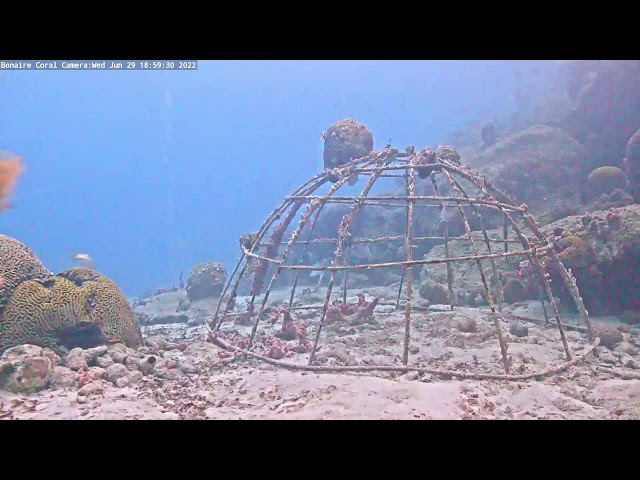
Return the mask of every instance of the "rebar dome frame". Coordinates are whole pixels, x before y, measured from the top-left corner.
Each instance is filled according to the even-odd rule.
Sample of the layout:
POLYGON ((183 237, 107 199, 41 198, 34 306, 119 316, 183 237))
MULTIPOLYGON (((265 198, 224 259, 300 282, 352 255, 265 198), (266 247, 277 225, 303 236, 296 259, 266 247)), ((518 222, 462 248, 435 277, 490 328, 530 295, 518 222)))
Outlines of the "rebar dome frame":
MULTIPOLYGON (((416 153, 414 147, 407 147, 404 153, 388 144, 385 149, 351 161, 347 164, 320 172, 288 196, 268 217, 256 234, 240 240, 242 253, 221 294, 213 320, 208 326, 218 332, 226 319, 231 318, 241 279, 254 277, 248 310, 252 311, 262 294, 246 351, 220 341, 224 347, 286 368, 315 371, 366 371, 370 370, 405 371, 413 370, 466 378, 491 378, 513 380, 540 378, 563 370, 583 359, 598 346, 599 339, 594 338, 593 328, 571 271, 565 268, 525 204, 520 204, 509 194, 498 188, 481 173, 458 161, 458 157, 440 153, 428 148, 416 153), (446 262, 450 309, 455 309, 451 268, 452 262, 475 261, 478 269, 500 347, 505 375, 477 374, 454 370, 438 370, 409 365, 409 346, 411 338, 414 267, 446 262), (404 322, 404 338, 402 366, 314 366, 320 336, 324 326, 337 271, 344 271, 343 298, 347 300, 347 273, 363 269, 395 267, 402 267, 402 278, 396 308, 400 306, 401 291, 405 289, 404 322), (522 375, 511 375, 506 340, 500 322, 503 303, 502 285, 496 274, 496 259, 516 256, 528 258, 542 290, 541 301, 546 297, 551 306, 566 358, 566 363, 545 370, 522 375), (249 351, 276 280, 285 269, 295 271, 295 277, 290 295, 289 308, 295 310, 293 303, 300 270, 328 271, 330 275, 319 324, 314 335, 308 366, 273 360, 249 351), (402 206, 398 201, 406 203, 407 224, 404 239, 404 261, 350 265, 348 261, 351 245, 358 242, 399 241, 403 237, 393 236, 368 239, 353 239, 353 230, 356 218, 363 205, 402 206), (472 256, 451 257, 448 247, 451 240, 447 222, 443 223, 443 237, 414 237, 414 219, 416 206, 440 208, 444 206, 456 209, 464 223, 465 234, 453 239, 470 242, 472 256), (556 268, 586 326, 590 347, 579 357, 573 355, 542 258, 556 268), (329 203, 352 203, 351 211, 342 218, 336 239, 312 239, 312 234, 323 209, 329 203), (308 247, 318 241, 337 243, 333 262, 330 266, 303 265, 308 247), (383 177, 405 178, 406 196, 371 196, 369 192, 377 180, 383 177), (445 241, 445 259, 413 259, 414 242, 434 239, 445 241), (487 233, 479 206, 499 212, 504 219, 502 239, 491 239, 487 233), (365 186, 358 196, 340 196, 336 194, 354 175, 368 176, 365 186), (479 254, 464 206, 470 208, 479 223, 488 254, 479 254), (436 195, 423 196, 415 195, 417 174, 422 179, 429 178, 435 188, 436 195), (454 196, 440 196, 435 178, 440 174, 454 196), (481 195, 477 197, 470 196, 456 176, 473 185, 481 195), (283 242, 284 235, 304 205, 298 224, 288 240, 283 242), (287 263, 296 244, 304 245, 302 255, 292 263, 287 263), (496 302, 492 295, 483 260, 489 260, 496 302), (329 182, 334 182, 324 196, 316 194, 317 190, 329 182), (270 265, 276 267, 265 290, 264 285, 270 265), (522 250, 510 250, 509 243, 520 243, 522 250), (508 229, 514 232, 518 240, 508 240, 508 229), (299 238, 307 227, 309 231, 306 241, 299 238), (532 235, 527 236, 522 225, 526 226, 532 235), (492 248, 492 244, 500 243, 502 248, 492 248), (267 242, 264 238, 271 229, 267 242), (516 222, 518 216, 523 223, 516 222)), ((544 308, 547 324, 551 323, 544 308)))

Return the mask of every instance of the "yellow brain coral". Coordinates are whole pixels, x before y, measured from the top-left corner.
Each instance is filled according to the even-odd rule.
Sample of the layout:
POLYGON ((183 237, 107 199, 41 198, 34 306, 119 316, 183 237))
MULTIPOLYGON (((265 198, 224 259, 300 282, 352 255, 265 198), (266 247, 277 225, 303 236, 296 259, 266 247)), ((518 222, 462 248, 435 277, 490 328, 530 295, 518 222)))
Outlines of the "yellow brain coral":
POLYGON ((115 283, 104 275, 99 275, 97 279, 85 280, 89 275, 96 274, 94 270, 78 267, 60 273, 59 276, 70 279, 87 290, 89 299, 93 302, 91 314, 94 322, 100 326, 102 331, 111 342, 122 342, 131 347, 142 345, 142 335, 138 321, 128 300, 115 283))
POLYGON ((599 195, 610 192, 617 188, 624 189, 626 184, 626 175, 620 168, 612 166, 605 166, 594 169, 587 178, 587 185, 592 191, 594 195, 599 195))
POLYGON ((29 247, 15 239, 6 235, 0 234, 0 313, 19 284, 25 280, 41 279, 45 278, 51 274, 44 266, 29 247))
POLYGON ((129 346, 139 346, 142 342, 142 336, 138 322, 128 301, 113 281, 95 271, 83 268, 74 268, 55 276, 50 276, 43 280, 27 281, 20 284, 6 306, 0 321, 0 351, 24 343, 31 343, 46 347, 55 347, 58 330, 80 321, 97 323, 110 342, 122 342, 129 346))

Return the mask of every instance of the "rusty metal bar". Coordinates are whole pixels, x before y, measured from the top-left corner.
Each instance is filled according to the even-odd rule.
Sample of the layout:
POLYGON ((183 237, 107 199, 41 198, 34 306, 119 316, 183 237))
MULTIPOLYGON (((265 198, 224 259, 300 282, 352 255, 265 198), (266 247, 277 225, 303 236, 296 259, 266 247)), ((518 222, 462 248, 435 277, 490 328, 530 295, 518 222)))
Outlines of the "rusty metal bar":
MULTIPOLYGON (((403 355, 403 365, 408 365, 411 322, 412 289, 413 285, 413 266, 409 265, 406 269, 406 295, 405 318, 404 348, 403 355)), ((406 261, 410 263, 413 259, 413 232, 414 210, 414 201, 408 201, 407 208, 406 247, 406 261)), ((413 196, 415 183, 415 170, 412 169, 408 171, 407 184, 407 191, 409 197, 413 196)))

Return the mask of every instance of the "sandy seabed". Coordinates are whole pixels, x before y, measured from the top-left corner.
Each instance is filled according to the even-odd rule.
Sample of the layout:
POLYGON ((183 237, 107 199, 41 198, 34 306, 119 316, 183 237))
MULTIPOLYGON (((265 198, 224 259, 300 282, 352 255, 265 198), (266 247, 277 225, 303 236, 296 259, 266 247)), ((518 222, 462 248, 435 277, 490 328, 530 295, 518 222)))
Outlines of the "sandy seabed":
MULTIPOLYGON (((247 358, 227 359, 216 345, 206 342, 206 328, 193 322, 143 326, 148 346, 134 351, 116 344, 91 355, 89 374, 63 358, 55 371, 49 388, 29 396, 0 391, 0 418, 9 419, 633 419, 640 418, 640 341, 636 329, 620 324, 615 317, 593 318, 596 323, 621 328, 624 339, 613 351, 602 346, 574 367, 542 380, 513 381, 442 379, 429 374, 384 372, 350 373, 324 373, 292 371, 247 358), (154 370, 143 375, 138 370, 138 362, 151 355, 157 358, 154 370)), ((489 309, 457 308, 453 310, 414 312, 410 363, 433 368, 503 374, 499 346, 489 309), (459 328, 462 320, 474 322, 476 331, 464 332, 459 328)), ((376 308, 374 325, 344 326, 334 324, 322 332, 318 360, 323 365, 401 365, 405 313, 383 306, 376 308)), ((537 301, 510 308, 510 313, 539 321, 502 320, 502 326, 509 343, 509 353, 517 373, 537 372, 566 361, 557 329, 540 323, 543 314, 537 301)), ((158 297, 139 309, 145 312, 174 311, 184 292, 174 292, 158 297)), ((590 347, 585 335, 575 330, 566 333, 575 354, 579 355, 590 347)), ((193 303, 192 312, 204 318, 211 315, 215 302, 193 303)), ((308 354, 293 354, 282 361, 305 364, 308 354)), ((251 329, 227 323, 222 330, 246 333, 251 329)), ((312 333, 318 319, 306 319, 312 333)), ((567 323, 578 325, 578 319, 566 317, 567 323)), ((273 327, 265 323, 266 335, 273 327)))

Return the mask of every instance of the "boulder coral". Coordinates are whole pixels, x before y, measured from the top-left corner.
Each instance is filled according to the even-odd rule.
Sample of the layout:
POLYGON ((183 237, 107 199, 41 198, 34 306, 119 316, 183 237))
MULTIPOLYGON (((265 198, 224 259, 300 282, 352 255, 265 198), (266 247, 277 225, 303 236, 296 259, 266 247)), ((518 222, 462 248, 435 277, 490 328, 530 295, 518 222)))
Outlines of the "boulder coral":
POLYGON ((346 119, 335 123, 323 134, 324 144, 323 160, 325 169, 331 169, 346 164, 355 158, 359 158, 369 154, 373 149, 373 136, 369 129, 363 124, 353 119, 346 119))
POLYGON ((589 175, 585 187, 585 195, 589 198, 611 193, 616 189, 624 189, 627 182, 627 178, 623 170, 614 166, 603 166, 593 170, 589 175))
POLYGON ((629 181, 633 200, 637 202, 640 201, 640 129, 630 137, 626 146, 624 164, 629 181))
POLYGON ((188 278, 186 287, 188 300, 193 301, 211 297, 219 296, 227 279, 227 273, 222 264, 215 262, 204 262, 195 266, 191 272, 188 278))

